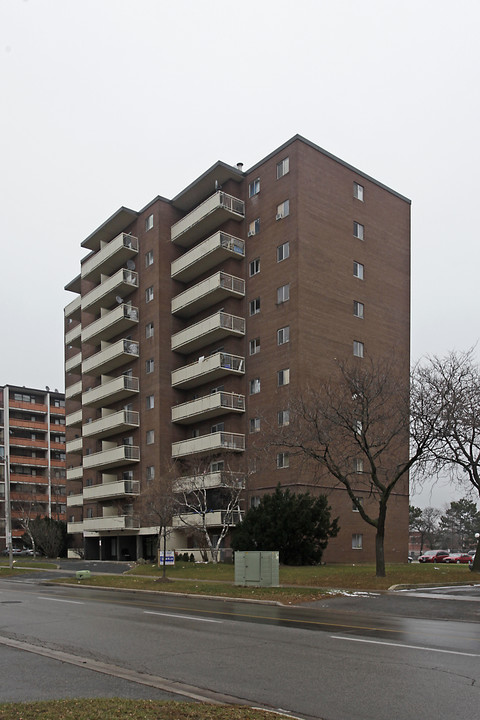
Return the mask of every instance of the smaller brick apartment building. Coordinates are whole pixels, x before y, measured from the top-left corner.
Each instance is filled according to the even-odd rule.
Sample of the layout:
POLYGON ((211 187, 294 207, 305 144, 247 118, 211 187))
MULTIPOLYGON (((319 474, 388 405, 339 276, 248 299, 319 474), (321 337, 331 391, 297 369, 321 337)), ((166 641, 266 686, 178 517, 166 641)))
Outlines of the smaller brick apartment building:
MULTIPOLYGON (((218 161, 171 199, 158 196, 139 211, 121 207, 81 243, 87 252, 77 276, 65 287, 76 295, 65 309, 65 339, 68 524, 71 546, 91 558, 149 557, 156 530, 143 522, 140 501, 146 486, 174 464, 186 478, 201 465, 212 500, 209 522, 214 536, 222 509, 217 502, 227 472, 248 471, 243 508, 249 507, 280 484, 296 492, 325 492, 342 529, 326 550, 325 560, 347 562, 374 560, 374 530, 355 512, 345 490, 328 480, 319 487, 313 476, 294 465, 285 453, 256 461, 265 431, 289 423, 289 404, 307 384, 314 385, 331 374, 335 357, 362 363, 364 357, 378 358, 395 352, 401 381, 408 387, 410 320, 410 200, 297 134, 248 170, 218 161)), ((390 499, 385 546, 386 561, 405 562, 408 546, 408 478, 404 478, 390 499)), ((179 531, 169 537, 174 548, 190 548, 195 541, 179 531)), ((365 493, 366 507, 372 499, 365 493)))
POLYGON ((0 551, 8 547, 9 535, 9 508, 11 515, 12 546, 21 549, 24 530, 20 522, 21 518, 49 517, 66 522, 66 485, 65 418, 65 396, 61 392, 11 385, 0 386, 0 551))

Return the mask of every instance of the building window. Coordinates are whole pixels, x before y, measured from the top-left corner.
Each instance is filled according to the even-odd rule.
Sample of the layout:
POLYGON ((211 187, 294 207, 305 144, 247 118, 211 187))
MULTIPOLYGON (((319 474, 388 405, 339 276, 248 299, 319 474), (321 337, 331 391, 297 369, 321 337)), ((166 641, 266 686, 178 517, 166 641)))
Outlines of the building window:
POLYGON ((224 470, 224 466, 225 464, 223 460, 219 461, 212 461, 210 464, 210 472, 214 473, 215 472, 221 472, 224 470))
POLYGON ((361 534, 352 534, 352 549, 362 549, 363 547, 363 535, 361 534))
POLYGON ((255 433, 260 431, 260 418, 250 418, 249 426, 250 432, 251 433, 255 433))
POLYGON ((279 220, 289 215, 289 201, 288 199, 278 205, 277 207, 276 216, 276 220, 279 220))
POLYGON ((261 383, 260 382, 260 378, 255 378, 251 380, 250 379, 249 387, 250 391, 250 395, 256 394, 260 392, 261 383))
POLYGON ((355 498, 356 502, 352 502, 352 512, 359 512, 358 504, 359 505, 363 508, 363 498, 361 497, 357 497, 355 498))
POLYGON ((149 374, 153 372, 154 370, 154 360, 153 358, 146 361, 146 374, 149 374))
POLYGON ((255 298, 254 300, 250 301, 249 306, 249 312, 250 316, 252 316, 259 313, 260 311, 260 298, 255 298))
POLYGON ((281 410, 277 412, 278 425, 281 426, 285 426, 289 425, 289 410, 281 410))
POLYGON ((354 260, 353 267, 353 273, 354 277, 364 280, 364 265, 355 261, 354 260))
POLYGON ((277 304, 280 304, 289 300, 289 283, 278 288, 277 289, 277 304))
POLYGON ((258 218, 250 222, 248 232, 248 237, 254 236, 260 232, 260 218, 258 218))
POLYGON ((276 178, 279 179, 285 175, 289 172, 289 157, 286 157, 281 161, 277 163, 276 168, 276 178))
POLYGON ((356 301, 353 301, 353 312, 354 316, 363 319, 364 317, 364 304, 360 302, 356 301))
POLYGON ((260 504, 260 497, 258 496, 252 496, 250 499, 250 506, 251 508, 255 508, 259 506, 260 504))
POLYGON ((153 228, 153 214, 151 214, 146 218, 145 223, 145 230, 147 231, 153 228))
POLYGON ((261 179, 257 178, 249 184, 249 197, 252 197, 260 192, 260 180, 261 179))
POLYGON ((289 467, 289 454, 285 452, 282 452, 277 454, 277 468, 280 469, 284 469, 289 467))
POLYGON ((357 473, 362 473, 363 471, 363 458, 354 458, 353 460, 353 464, 354 472, 357 473))
POLYGON ((256 354, 260 352, 260 338, 256 338, 252 340, 250 340, 249 347, 249 354, 252 355, 256 354))
POLYGON ((148 395, 146 398, 146 408, 149 409, 153 409, 154 407, 154 395, 148 395))
POLYGON ((364 240, 364 226, 358 222, 354 221, 353 224, 353 236, 359 239, 364 240))
POLYGON ((153 264, 153 250, 149 250, 145 255, 145 266, 148 267, 153 264))
POLYGON ((146 469, 146 477, 147 481, 150 481, 154 479, 155 477, 155 470, 154 466, 147 466, 146 469))
POLYGON ((355 181, 353 184, 353 197, 363 202, 364 196, 364 187, 355 181))
POLYGON ((154 333, 154 326, 153 322, 151 322, 146 324, 145 332, 146 338, 150 338, 153 337, 154 333))
POLYGON ((277 247, 277 262, 281 262, 289 257, 289 243, 288 241, 277 247))
POLYGON ((154 296, 154 293, 153 286, 151 286, 147 288, 145 292, 145 299, 146 303, 148 303, 153 300, 154 296))
POLYGON ((277 372, 277 383, 278 387, 284 386, 289 384, 290 373, 289 368, 285 369, 284 369, 277 372))
POLYGON ((278 329, 277 332, 277 345, 281 345, 285 344, 289 342, 289 326, 288 326, 278 329))
POLYGON ((146 433, 146 443, 147 445, 154 444, 154 430, 148 430, 146 433))
POLYGON ((354 356, 362 358, 364 357, 364 343, 359 341, 353 341, 353 352, 354 356))
POLYGON ((224 422, 221 422, 211 426, 211 433, 224 432, 225 427, 224 426, 224 422))
POLYGON ((260 272, 260 258, 257 258, 250 262, 249 267, 249 273, 250 277, 254 276, 260 272))

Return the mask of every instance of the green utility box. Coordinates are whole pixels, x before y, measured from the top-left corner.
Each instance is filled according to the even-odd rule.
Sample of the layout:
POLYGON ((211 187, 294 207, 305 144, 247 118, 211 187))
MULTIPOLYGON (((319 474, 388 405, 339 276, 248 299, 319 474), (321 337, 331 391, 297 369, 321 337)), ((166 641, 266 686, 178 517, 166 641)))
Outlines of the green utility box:
POLYGON ((235 585, 266 587, 279 587, 279 551, 238 551, 234 553, 235 571, 235 585))
POLYGON ((83 579, 89 578, 91 577, 91 573, 90 570, 81 570, 76 572, 76 578, 80 580, 83 579))

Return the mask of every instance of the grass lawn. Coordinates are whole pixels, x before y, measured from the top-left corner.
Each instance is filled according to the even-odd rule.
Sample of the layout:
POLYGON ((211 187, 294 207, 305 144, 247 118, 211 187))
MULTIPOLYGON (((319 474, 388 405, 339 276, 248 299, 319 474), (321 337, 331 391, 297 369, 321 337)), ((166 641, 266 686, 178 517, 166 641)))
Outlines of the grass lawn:
POLYGON ((0 704, 0 720, 66 720, 223 720, 271 720, 275 718, 286 718, 286 716, 271 713, 242 706, 222 706, 194 703, 184 703, 118 699, 87 699, 47 701, 27 703, 12 703, 0 704))
MULTIPOLYGON (((13 563, 15 567, 34 569, 56 569, 57 565, 55 562, 48 561, 46 558, 36 559, 32 557, 25 557, 21 558, 14 558, 13 563)), ((4 557, 0 559, 0 572, 4 569, 9 569, 9 559, 4 557)))
MULTIPOLYGON (((386 578, 375 578, 375 565, 342 565, 314 567, 302 567, 280 566, 280 588, 245 587, 234 585, 234 569, 232 564, 206 564, 178 563, 175 567, 167 567, 168 583, 156 581, 161 575, 161 569, 153 565, 138 565, 123 575, 95 575, 88 579, 75 580, 76 584, 138 590, 146 590, 275 601, 285 604, 294 604, 319 600, 330 595, 359 591, 378 591, 385 590, 395 585, 464 584, 477 581, 465 565, 428 565, 412 564, 388 565, 386 578)), ((72 582, 72 579, 60 579, 55 582, 72 582)))

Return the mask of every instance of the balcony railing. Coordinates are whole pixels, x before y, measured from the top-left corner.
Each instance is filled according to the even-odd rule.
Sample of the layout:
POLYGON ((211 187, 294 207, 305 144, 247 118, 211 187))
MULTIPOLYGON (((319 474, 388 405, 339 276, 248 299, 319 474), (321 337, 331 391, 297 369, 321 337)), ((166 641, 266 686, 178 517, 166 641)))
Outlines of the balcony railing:
POLYGON ((194 315, 208 307, 222 301, 228 297, 235 297, 242 298, 245 294, 245 280, 220 271, 183 292, 172 299, 171 304, 172 314, 178 315, 182 317, 186 317, 194 315))
POLYGON ((97 500, 101 500, 117 498, 128 496, 138 496, 140 492, 140 485, 138 481, 128 480, 121 480, 121 481, 106 483, 85 487, 83 491, 83 496, 87 501, 97 500))
POLYGON ((139 382, 138 378, 127 375, 122 376, 106 381, 101 385, 93 388, 82 394, 82 404, 92 407, 99 407, 106 406, 123 399, 139 393, 139 382))
POLYGON ((66 501, 67 507, 75 507, 82 506, 83 504, 83 493, 78 493, 80 494, 72 494, 68 496, 66 501))
POLYGON ((171 227, 171 241, 184 247, 191 247, 197 240, 218 228, 222 224, 231 218, 237 221, 243 220, 245 213, 245 206, 243 201, 221 191, 217 191, 183 218, 171 227))
POLYGON ((78 437, 80 438, 75 438, 71 440, 67 441, 65 448, 67 453, 82 453, 83 441, 82 437, 78 437))
POLYGON ((76 521, 74 522, 68 522, 67 525, 67 533, 69 534, 82 533, 84 528, 83 523, 83 521, 76 521))
POLYGON ((82 433, 84 437, 90 437, 94 436, 99 439, 113 435, 139 426, 139 413, 135 411, 122 410, 103 416, 103 417, 83 425, 82 433))
POLYGON ((131 340, 122 339, 110 345, 109 345, 99 352, 85 360, 82 364, 82 370, 83 374, 97 376, 105 374, 130 362, 134 358, 139 357, 139 344, 131 340))
POLYGON ((108 516, 92 518, 85 518, 83 521, 83 529, 86 531, 104 531, 117 530, 138 529, 140 526, 139 518, 129 515, 124 515, 122 516, 108 516))
POLYGON ((66 419, 66 427, 80 427, 82 423, 82 411, 81 409, 67 415, 65 421, 66 419))
POLYGON ((171 341, 171 346, 172 350, 185 354, 189 354, 207 345, 218 341, 228 336, 243 336, 245 333, 245 319, 220 311, 201 321, 196 323, 173 335, 171 341))
POLYGON ((174 485, 174 492, 191 492, 197 489, 210 489, 222 487, 228 488, 233 487, 245 488, 245 475, 235 473, 228 471, 217 471, 219 472, 203 473, 193 476, 184 476, 176 479, 174 485))
POLYGON ((70 330, 65 334, 65 345, 70 346, 70 345, 76 347, 81 347, 81 335, 82 327, 80 323, 79 323, 70 330))
POLYGON ((202 526, 204 523, 208 527, 224 526, 226 521, 229 526, 234 526, 242 520, 240 513, 236 511, 232 514, 222 510, 218 510, 216 511, 212 511, 205 514, 186 513, 182 515, 174 516, 172 519, 172 527, 176 528, 188 526, 202 526))
POLYGON ((73 371, 78 370, 77 374, 81 373, 80 372, 82 361, 82 353, 78 352, 72 357, 65 361, 65 371, 68 373, 73 371))
POLYGON ((236 433, 222 432, 217 432, 176 442, 172 444, 172 458, 177 458, 187 456, 193 454, 203 455, 218 452, 232 451, 237 452, 243 452, 245 449, 245 435, 236 433))
POLYGON ((78 467, 67 468, 66 475, 67 482, 68 481, 74 480, 78 480, 82 479, 83 475, 83 467, 81 466, 76 466, 78 467))
POLYGON ((88 469, 111 468, 139 462, 140 458, 140 452, 139 447, 128 445, 122 445, 104 450, 99 452, 84 456, 83 461, 83 465, 84 469, 88 469))
POLYGON ((102 340, 107 340, 129 329, 138 324, 139 316, 138 308, 126 304, 122 304, 106 313, 100 318, 83 328, 81 336, 82 342, 92 344, 97 344, 102 340))
POLYGON ((68 399, 72 399, 81 395, 82 391, 82 383, 83 382, 79 381, 67 387, 65 391, 65 397, 68 401, 68 399))
POLYGON ((232 258, 240 260, 244 258, 245 254, 245 244, 244 240, 223 232, 219 231, 194 247, 179 258, 172 262, 171 267, 171 277, 182 282, 189 282, 200 275, 208 271, 227 259, 232 258))
POLYGON ((171 375, 173 387, 184 389, 195 387, 214 381, 230 374, 237 375, 243 375, 245 371, 245 357, 219 352, 172 371, 171 375))
POLYGON ((138 252, 138 238, 122 232, 121 234, 109 242, 93 255, 83 262, 81 269, 81 277, 92 281, 96 281, 100 279, 101 274, 110 275, 128 262, 132 258, 136 256, 138 252))
POLYGON ((188 424, 233 412, 245 412, 245 396, 234 393, 222 391, 210 394, 200 398, 172 407, 172 422, 188 424))
POLYGON ((113 304, 117 297, 125 298, 133 292, 138 286, 138 273, 125 269, 121 269, 82 297, 82 310, 86 310, 90 313, 98 312, 101 307, 107 308, 113 304))

